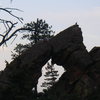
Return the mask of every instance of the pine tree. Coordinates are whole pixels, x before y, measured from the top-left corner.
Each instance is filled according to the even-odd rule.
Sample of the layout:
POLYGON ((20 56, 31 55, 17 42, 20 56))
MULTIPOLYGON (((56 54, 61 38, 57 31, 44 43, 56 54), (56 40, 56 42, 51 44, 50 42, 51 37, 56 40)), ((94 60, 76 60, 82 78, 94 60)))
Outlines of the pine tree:
POLYGON ((48 89, 55 84, 56 80, 59 75, 57 70, 55 70, 54 65, 53 65, 48 62, 46 68, 45 66, 46 72, 44 76, 45 76, 45 81, 46 82, 42 83, 41 87, 46 87, 48 89))
POLYGON ((47 40, 51 38, 51 36, 52 38, 54 34, 54 30, 53 32, 51 28, 53 27, 51 26, 47 23, 46 22, 45 20, 39 19, 37 17, 37 21, 35 21, 37 22, 33 21, 24 25, 24 28, 28 28, 31 29, 31 30, 28 30, 28 34, 24 34, 22 38, 23 39, 27 39, 33 44, 39 42, 37 41, 47 40), (33 30, 34 31, 30 31, 32 30, 33 30))
MULTIPOLYGON (((12 59, 15 59, 21 55, 25 50, 33 45, 39 41, 41 41, 48 40, 54 36, 54 31, 51 30, 52 26, 49 26, 48 22, 47 24, 46 21, 41 19, 37 19, 36 23, 35 21, 33 21, 30 23, 25 24, 24 27, 25 29, 29 29, 31 30, 27 30, 27 31, 28 33, 24 34, 23 35, 22 39, 26 39, 29 40, 29 43, 24 45, 22 44, 17 44, 17 45, 14 50, 14 52, 12 52, 12 59)), ((35 94, 37 94, 37 86, 33 87, 35 88, 35 94)), ((52 76, 53 80, 52 78, 53 81, 55 77, 52 76)), ((21 31, 24 32, 26 32, 26 31, 26 30, 21 31)))
POLYGON ((14 59, 22 54, 23 52, 24 51, 28 48, 30 47, 39 41, 48 40, 54 36, 54 31, 52 29, 52 25, 51 27, 48 23, 47 24, 45 20, 39 19, 37 18, 36 22, 34 21, 31 22, 24 25, 23 28, 29 29, 31 30, 24 30, 20 32, 28 32, 25 34, 23 34, 22 39, 25 39, 29 40, 29 43, 24 45, 22 44, 17 44, 17 45, 14 50, 14 53, 13 51, 11 57, 12 55, 12 59, 14 59))
POLYGON ((12 55, 12 59, 14 59, 21 55, 28 47, 28 46, 21 44, 16 44, 16 48, 15 46, 14 51, 10 51, 12 52, 11 57, 12 55))

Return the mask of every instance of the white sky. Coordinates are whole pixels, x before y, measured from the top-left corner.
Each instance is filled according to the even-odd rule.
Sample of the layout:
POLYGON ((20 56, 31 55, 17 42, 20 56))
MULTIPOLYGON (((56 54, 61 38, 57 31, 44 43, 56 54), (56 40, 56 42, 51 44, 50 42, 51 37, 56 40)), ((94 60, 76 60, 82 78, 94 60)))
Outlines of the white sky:
MULTIPOLYGON (((76 21, 80 26, 82 28, 84 39, 84 43, 86 46, 88 50, 89 50, 95 46, 99 46, 100 44, 100 38, 99 40, 100 34, 100 0, 13 0, 12 4, 11 2, 10 4, 10 0, 0 0, 0 7, 12 7, 20 9, 24 11, 25 12, 17 12, 16 14, 19 16, 24 18, 24 23, 32 21, 34 21, 38 18, 45 19, 48 24, 53 26, 53 30, 57 33, 70 26, 71 25, 75 24, 76 21)), ((5 65, 4 61, 7 60, 7 61, 11 61, 11 51, 17 42, 19 42, 19 38, 17 38, 15 42, 11 45, 9 40, 8 46, 3 49, 0 46, 0 69, 3 69, 5 65)), ((4 15, 0 11, 0 19, 3 15, 4 17, 9 19, 9 17, 4 15)))

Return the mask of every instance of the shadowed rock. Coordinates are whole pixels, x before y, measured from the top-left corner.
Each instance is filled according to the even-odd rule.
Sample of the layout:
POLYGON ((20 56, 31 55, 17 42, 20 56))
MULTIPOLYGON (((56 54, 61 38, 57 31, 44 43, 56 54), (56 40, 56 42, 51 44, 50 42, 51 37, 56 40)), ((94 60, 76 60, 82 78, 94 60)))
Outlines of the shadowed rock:
POLYGON ((70 83, 71 84, 73 83, 80 78, 80 77, 84 72, 87 67, 93 63, 93 62, 83 43, 83 39, 81 30, 78 25, 74 25, 66 29, 58 34, 53 38, 48 41, 39 42, 32 47, 27 50, 20 56, 13 61, 8 65, 0 76, 0 100, 9 100, 7 99, 12 100, 18 98, 20 98, 24 96, 31 97, 32 93, 32 88, 37 86, 38 80, 41 75, 41 70, 43 66, 50 58, 52 58, 52 62, 53 64, 62 65, 66 70, 67 75, 66 79, 68 84, 70 83))
MULTIPOLYGON (((94 98, 96 98, 98 100, 100 99, 100 95, 99 97, 100 93, 100 47, 94 47, 89 53, 90 56, 92 60, 92 64, 89 65, 88 68, 87 67, 84 71, 84 73, 80 73, 83 71, 81 71, 79 66, 76 66, 68 68, 69 69, 65 72, 63 74, 60 78, 58 82, 54 85, 50 91, 51 91, 50 94, 51 92, 50 96, 51 95, 55 92, 57 94, 59 94, 59 100, 62 100, 62 98, 66 98, 67 96, 67 94, 71 94, 78 95, 79 99, 80 98, 79 100, 90 100, 94 98)), ((75 61, 74 58, 73 60, 75 61)))

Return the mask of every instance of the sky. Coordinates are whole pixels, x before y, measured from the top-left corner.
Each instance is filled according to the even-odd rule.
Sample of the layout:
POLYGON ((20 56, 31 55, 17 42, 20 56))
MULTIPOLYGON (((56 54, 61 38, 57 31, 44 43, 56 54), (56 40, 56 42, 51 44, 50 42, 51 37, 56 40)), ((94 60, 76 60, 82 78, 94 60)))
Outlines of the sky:
MULTIPOLYGON (((23 23, 26 23, 32 21, 36 21, 37 18, 44 19, 48 24, 53 26, 53 28, 52 28, 56 33, 56 34, 70 26, 76 23, 77 22, 82 29, 84 40, 85 41, 83 41, 87 49, 90 50, 95 46, 99 46, 100 44, 100 38, 99 40, 100 32, 100 27, 99 29, 100 23, 100 0, 13 0, 12 4, 11 2, 10 4, 10 0, 0 0, 0 7, 8 7, 17 8, 23 11, 24 12, 16 12, 15 14, 20 17, 23 17, 24 21, 23 23)), ((0 69, 4 69, 5 65, 5 60, 9 61, 10 63, 11 59, 11 52, 16 45, 16 43, 18 43, 20 39, 18 36, 17 38, 11 46, 10 40, 8 43, 8 47, 0 47, 0 69)), ((7 15, 3 15, 5 14, 1 12, 0 17, 3 16, 1 15, 6 16, 3 18, 8 18, 10 21, 10 19, 7 15)), ((20 25, 18 26, 23 26, 20 22, 20 25)))

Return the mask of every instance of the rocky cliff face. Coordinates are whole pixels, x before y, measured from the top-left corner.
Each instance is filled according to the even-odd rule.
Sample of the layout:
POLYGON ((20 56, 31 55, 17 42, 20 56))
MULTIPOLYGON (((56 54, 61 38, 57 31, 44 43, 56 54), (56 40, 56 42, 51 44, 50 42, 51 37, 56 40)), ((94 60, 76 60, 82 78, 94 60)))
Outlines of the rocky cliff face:
POLYGON ((36 44, 32 47, 30 48, 26 51, 20 56, 13 61, 8 65, 7 65, 5 69, 0 75, 0 100, 27 100, 24 98, 27 98, 31 100, 32 96, 32 88, 37 86, 38 80, 41 75, 41 70, 43 65, 51 58, 53 64, 62 65, 66 70, 66 71, 59 80, 56 84, 57 93, 62 94, 63 91, 65 94, 74 91, 78 86, 82 87, 81 86, 76 84, 81 84, 81 81, 85 82, 86 84, 85 86, 89 85, 90 80, 94 81, 93 82, 93 85, 97 80, 97 84, 94 85, 94 89, 96 87, 97 89, 100 84, 100 80, 98 80, 98 78, 100 79, 99 69, 100 63, 100 59, 98 55, 100 55, 100 51, 99 48, 95 48, 89 52, 88 53, 83 43, 82 31, 78 25, 74 25, 70 27, 61 32, 55 36, 55 37, 48 41, 43 41, 36 44), (92 79, 93 77, 94 79, 94 80, 92 79))
POLYGON ((67 70, 62 76, 59 80, 52 88, 50 91, 50 95, 51 97, 54 93, 56 94, 55 98, 61 100, 67 100, 68 97, 68 100, 73 100, 72 96, 75 100, 77 99, 78 100, 99 100, 100 98, 100 94, 99 96, 100 92, 100 47, 95 47, 87 54, 89 54, 92 60, 92 64, 88 65, 88 67, 82 71, 79 66, 75 66, 70 68, 70 70, 67 70), (77 98, 74 97, 79 97, 77 98))

